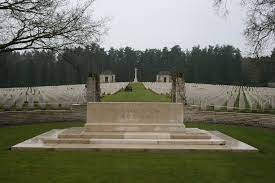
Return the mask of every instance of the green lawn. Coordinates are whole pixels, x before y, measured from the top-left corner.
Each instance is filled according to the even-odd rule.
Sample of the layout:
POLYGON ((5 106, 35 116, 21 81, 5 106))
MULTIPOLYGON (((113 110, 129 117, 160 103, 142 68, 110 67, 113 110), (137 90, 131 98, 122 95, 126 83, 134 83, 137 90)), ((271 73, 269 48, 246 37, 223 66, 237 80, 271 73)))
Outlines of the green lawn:
POLYGON ((168 96, 160 95, 156 94, 149 90, 148 89, 147 91, 142 83, 135 83, 131 85, 134 91, 130 92, 121 91, 113 95, 109 95, 102 98, 102 102, 170 102, 170 98, 168 96))
MULTIPOLYGON (((226 125, 202 124, 187 124, 188 127, 197 127, 209 130, 218 130, 247 143, 260 149, 259 153, 192 152, 178 153, 155 153, 141 152, 137 153, 101 152, 64 152, 42 151, 10 151, 9 148, 13 145, 52 129, 65 128, 73 126, 83 126, 83 123, 66 123, 39 124, 7 127, 0 128, 0 183, 51 183, 55 182, 62 183, 81 183, 85 182, 100 183, 142 183, 146 182, 151 183, 155 182, 162 183, 192 182, 193 183, 225 183, 232 182, 251 183, 274 182, 275 178, 275 130, 249 127, 242 127, 226 125)), ((168 97, 155 94, 149 90, 145 90, 143 84, 132 84, 134 92, 120 92, 112 96, 103 97, 103 101, 139 101, 153 102, 157 101, 166 102, 170 101, 168 97)))
POLYGON ((114 182, 115 183, 142 183, 146 182, 151 183, 155 182, 162 183, 192 182, 193 183, 213 183, 230 182, 253 183, 274 182, 275 178, 275 130, 257 128, 220 125, 192 124, 187 126, 204 128, 210 130, 218 130, 244 141, 260 149, 259 153, 201 153, 197 152, 187 153, 148 153, 144 152, 136 153, 102 152, 64 152, 42 151, 10 151, 9 149, 12 145, 34 136, 55 128, 64 128, 72 126, 81 126, 84 124, 78 123, 56 123, 52 124, 41 124, 7 127, 0 128, 0 182, 3 183, 51 183, 55 182, 62 183, 81 183, 85 182, 100 183, 114 182))

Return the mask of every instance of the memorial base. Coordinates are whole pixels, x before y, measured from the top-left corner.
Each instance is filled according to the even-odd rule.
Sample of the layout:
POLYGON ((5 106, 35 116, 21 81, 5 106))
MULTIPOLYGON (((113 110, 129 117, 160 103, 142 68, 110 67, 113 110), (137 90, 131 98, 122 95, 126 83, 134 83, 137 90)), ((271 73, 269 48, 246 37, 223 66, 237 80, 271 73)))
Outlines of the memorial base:
POLYGON ((195 128, 185 128, 183 122, 183 105, 174 103, 88 103, 87 112, 87 121, 84 127, 77 127, 65 129, 55 129, 16 145, 12 147, 12 150, 20 150, 49 149, 59 151, 87 150, 90 151, 178 151, 223 151, 246 152, 258 152, 256 148, 237 140, 217 131, 208 131, 195 128))

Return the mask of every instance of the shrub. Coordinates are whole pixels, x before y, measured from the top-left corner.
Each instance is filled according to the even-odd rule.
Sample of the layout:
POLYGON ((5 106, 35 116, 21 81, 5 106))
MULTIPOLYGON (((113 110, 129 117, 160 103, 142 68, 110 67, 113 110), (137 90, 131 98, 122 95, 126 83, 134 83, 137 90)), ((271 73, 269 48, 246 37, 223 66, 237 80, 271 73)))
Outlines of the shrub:
POLYGON ((128 86, 130 85, 126 86, 127 87, 123 90, 127 92, 132 92, 133 91, 132 86, 128 86))

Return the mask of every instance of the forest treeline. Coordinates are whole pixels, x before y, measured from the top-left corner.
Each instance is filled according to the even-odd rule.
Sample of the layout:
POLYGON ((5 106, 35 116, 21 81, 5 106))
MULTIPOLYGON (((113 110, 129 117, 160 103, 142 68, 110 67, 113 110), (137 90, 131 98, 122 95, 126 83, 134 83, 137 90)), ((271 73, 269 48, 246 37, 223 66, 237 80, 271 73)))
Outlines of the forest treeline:
POLYGON ((198 46, 194 47, 190 50, 184 50, 179 46, 175 46, 169 49, 165 47, 162 49, 149 49, 142 51, 128 47, 117 49, 112 48, 107 50, 96 44, 83 48, 80 47, 71 49, 67 49, 62 52, 44 51, 35 51, 22 53, 18 52, 7 53, 0 55, 0 87, 40 86, 47 85, 52 85, 75 84, 85 83, 89 73, 100 73, 106 70, 111 70, 116 76, 116 81, 132 81, 134 77, 134 69, 136 66, 139 70, 138 76, 140 81, 155 81, 157 72, 165 71, 176 72, 174 71, 184 72, 186 81, 194 83, 224 84, 245 85, 266 85, 272 78, 272 71, 267 63, 269 63, 275 60, 275 49, 271 56, 258 59, 254 59, 242 58, 240 50, 229 45, 219 46, 211 46, 203 48, 198 46), (262 73, 258 77, 257 81, 253 81, 249 75, 249 64, 255 62, 260 63, 262 67, 255 67, 262 73), (247 64, 242 64, 245 60, 247 64))

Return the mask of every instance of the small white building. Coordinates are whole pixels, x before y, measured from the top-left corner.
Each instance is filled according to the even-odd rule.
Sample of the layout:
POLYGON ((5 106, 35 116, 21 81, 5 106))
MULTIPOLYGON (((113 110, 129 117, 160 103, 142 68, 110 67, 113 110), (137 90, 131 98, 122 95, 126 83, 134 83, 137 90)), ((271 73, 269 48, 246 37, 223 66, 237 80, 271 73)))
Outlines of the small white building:
POLYGON ((113 74, 113 72, 109 70, 107 70, 103 72, 100 74, 100 83, 111 83, 115 82, 115 74, 113 74))
POLYGON ((170 72, 168 71, 163 71, 159 72, 159 73, 156 77, 156 82, 162 82, 167 83, 172 82, 172 78, 170 72))

